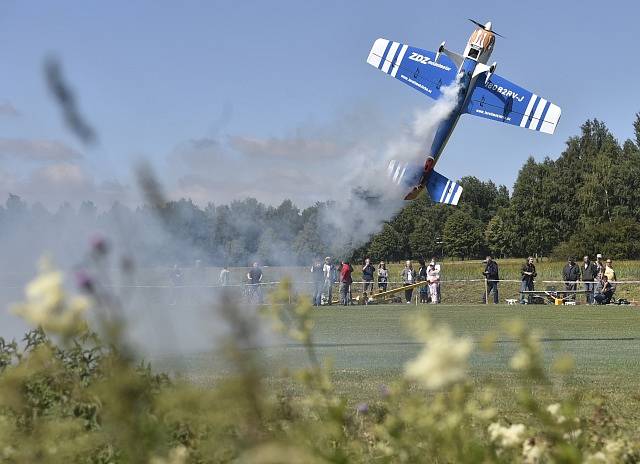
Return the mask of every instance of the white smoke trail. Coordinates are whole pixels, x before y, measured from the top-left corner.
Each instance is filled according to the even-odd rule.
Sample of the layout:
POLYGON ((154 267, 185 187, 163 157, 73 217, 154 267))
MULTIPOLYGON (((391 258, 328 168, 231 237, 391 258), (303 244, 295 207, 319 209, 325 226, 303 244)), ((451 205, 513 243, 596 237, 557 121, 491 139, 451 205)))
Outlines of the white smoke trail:
POLYGON ((458 82, 441 89, 443 94, 433 106, 416 112, 410 126, 396 138, 389 140, 383 148, 378 150, 361 147, 348 155, 349 165, 344 171, 342 184, 349 187, 332 208, 326 210, 323 219, 339 231, 334 243, 334 249, 344 251, 358 247, 367 241, 369 237, 380 230, 384 222, 390 220, 405 204, 403 198, 406 193, 387 178, 386 169, 390 160, 394 159, 422 164, 427 154, 438 125, 450 115, 456 105, 459 88, 458 82))

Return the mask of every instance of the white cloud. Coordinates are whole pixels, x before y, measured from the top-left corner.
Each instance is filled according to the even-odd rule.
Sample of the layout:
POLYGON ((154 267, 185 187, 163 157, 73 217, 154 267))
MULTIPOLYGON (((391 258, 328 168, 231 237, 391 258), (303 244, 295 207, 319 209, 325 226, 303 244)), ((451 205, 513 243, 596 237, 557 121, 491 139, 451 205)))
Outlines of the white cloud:
POLYGON ((38 167, 23 175, 0 170, 0 204, 6 199, 9 193, 18 195, 29 203, 39 202, 50 209, 55 211, 63 202, 69 202, 76 206, 86 199, 92 201, 104 209, 108 208, 116 201, 127 204, 133 204, 137 198, 133 196, 130 187, 117 181, 105 181, 99 182, 80 165, 67 162, 61 162, 38 167))
POLYGON ((54 140, 34 139, 0 138, 0 157, 12 157, 19 160, 40 161, 64 161, 77 160, 82 158, 82 154, 62 142, 54 140))
POLYGON ((3 116, 13 117, 17 117, 21 114, 19 112, 11 102, 6 101, 2 101, 1 103, 0 101, 0 115, 3 116))

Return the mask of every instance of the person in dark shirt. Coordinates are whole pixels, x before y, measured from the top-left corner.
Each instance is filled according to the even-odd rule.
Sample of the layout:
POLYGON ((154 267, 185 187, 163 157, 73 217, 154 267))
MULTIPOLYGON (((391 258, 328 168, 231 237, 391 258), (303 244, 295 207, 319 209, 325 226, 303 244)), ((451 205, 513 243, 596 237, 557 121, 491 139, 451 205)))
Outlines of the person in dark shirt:
POLYGON ((369 258, 365 258, 365 263, 362 269, 363 277, 363 293, 369 292, 372 293, 373 291, 373 284, 375 271, 375 267, 371 263, 369 258))
POLYGON ((261 282, 263 277, 263 273, 257 262, 254 262, 252 267, 247 274, 247 278, 250 286, 249 291, 249 301, 252 302, 262 303, 262 297, 261 282))
MULTIPOLYGON (((575 261, 574 257, 569 257, 567 263, 563 269, 562 278, 565 283, 565 290, 575 292, 577 289, 577 282, 580 277, 580 270, 575 261)), ((571 294, 570 293, 566 295, 575 300, 575 293, 571 294)))
POLYGON ((596 264, 591 262, 588 256, 584 256, 583 261, 583 265, 581 266, 582 280, 584 283, 586 294, 587 304, 594 304, 594 281, 598 274, 598 268, 596 264))
POLYGON ((601 287, 599 292, 595 294, 594 299, 597 304, 606 304, 610 303, 614 292, 612 284, 608 281, 608 277, 605 275, 601 275, 601 287))
POLYGON ((498 304, 499 301, 498 286, 499 275, 497 262, 493 261, 491 256, 487 256, 485 262, 486 264, 484 269, 483 274, 486 280, 486 291, 483 295, 483 303, 487 304, 487 299, 489 295, 493 292, 493 298, 494 304, 498 304))
POLYGON ((527 291, 534 291, 534 280, 537 275, 533 257, 529 257, 526 263, 522 266, 521 273, 521 287, 520 302, 523 304, 531 304, 532 298, 532 294, 528 293, 521 293, 527 291))
MULTIPOLYGON (((420 266, 418 272, 417 276, 417 280, 427 282, 427 267, 423 259, 418 260, 420 266)), ((429 288, 426 284, 419 288, 420 303, 428 303, 429 297, 429 288)))

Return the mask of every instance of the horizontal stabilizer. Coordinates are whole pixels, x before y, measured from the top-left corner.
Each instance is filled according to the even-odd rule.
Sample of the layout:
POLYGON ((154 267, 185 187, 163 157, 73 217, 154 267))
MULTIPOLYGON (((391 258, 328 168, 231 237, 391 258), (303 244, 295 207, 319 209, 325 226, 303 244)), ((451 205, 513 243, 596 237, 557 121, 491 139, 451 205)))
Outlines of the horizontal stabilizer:
MULTIPOLYGON (((410 189, 405 199, 415 199, 424 187, 420 183, 424 170, 423 165, 392 160, 388 166, 388 174, 394 184, 405 188, 410 189)), ((463 189, 459 184, 434 171, 429 174, 426 187, 430 197, 434 202, 453 205, 457 205, 463 189)))
POLYGON ((430 197, 434 202, 453 205, 457 205, 463 189, 459 184, 449 179, 435 171, 432 171, 429 177, 426 187, 430 197))

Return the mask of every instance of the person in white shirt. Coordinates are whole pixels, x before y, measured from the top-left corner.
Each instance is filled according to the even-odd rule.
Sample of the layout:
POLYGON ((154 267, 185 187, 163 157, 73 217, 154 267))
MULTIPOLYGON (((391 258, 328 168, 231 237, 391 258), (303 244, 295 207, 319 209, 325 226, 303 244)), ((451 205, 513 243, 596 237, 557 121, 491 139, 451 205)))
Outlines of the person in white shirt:
POLYGON ((324 282, 323 294, 327 297, 327 305, 332 305, 332 289, 335 278, 336 273, 335 268, 331 263, 331 257, 325 257, 323 266, 324 282))
POLYGON ((427 269, 427 280, 429 283, 429 288, 431 300, 431 304, 438 304, 438 287, 440 279, 439 275, 440 271, 437 267, 436 269, 436 264, 433 260, 429 265, 427 269))
POLYGON ((221 271, 219 277, 219 282, 222 286, 226 286, 229 285, 230 273, 227 266, 225 266, 221 271))
MULTIPOLYGON (((416 277, 414 269, 412 268, 412 264, 410 260, 407 260, 404 269, 402 270, 401 277, 404 285, 410 285, 415 283, 416 277)), ((410 305, 413 292, 412 288, 405 290, 405 295, 406 303, 410 305)))
POLYGON ((437 292, 437 303, 441 303, 441 288, 440 281, 441 275, 440 277, 441 269, 441 264, 437 262, 436 256, 432 256, 430 264, 432 264, 433 263, 438 273, 437 292))
POLYGON ((378 267, 377 273, 378 277, 378 286, 379 292, 384 292, 387 290, 388 280, 388 271, 385 262, 381 261, 378 267))

